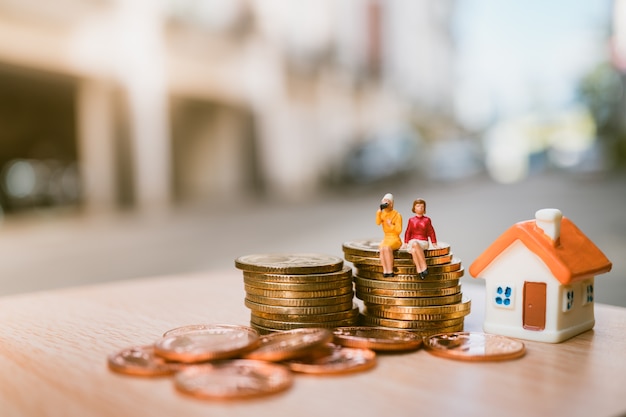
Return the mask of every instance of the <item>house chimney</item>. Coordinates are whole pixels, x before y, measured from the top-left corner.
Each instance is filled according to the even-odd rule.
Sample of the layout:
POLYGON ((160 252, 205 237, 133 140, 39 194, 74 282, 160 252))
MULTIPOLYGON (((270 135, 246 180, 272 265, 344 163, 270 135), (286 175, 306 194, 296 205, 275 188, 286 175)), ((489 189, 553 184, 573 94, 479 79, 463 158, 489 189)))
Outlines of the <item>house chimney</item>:
POLYGON ((561 211, 557 209, 547 208, 545 209, 540 209, 535 213, 536 225, 539 228, 552 240, 555 246, 558 244, 560 236, 560 231, 562 215, 561 211))

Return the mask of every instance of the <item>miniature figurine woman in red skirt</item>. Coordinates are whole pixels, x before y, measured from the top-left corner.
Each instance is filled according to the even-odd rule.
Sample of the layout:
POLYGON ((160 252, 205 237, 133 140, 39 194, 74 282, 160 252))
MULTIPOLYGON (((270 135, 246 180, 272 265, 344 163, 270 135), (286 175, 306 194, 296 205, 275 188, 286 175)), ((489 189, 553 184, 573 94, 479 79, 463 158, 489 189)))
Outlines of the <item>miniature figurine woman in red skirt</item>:
POLYGON ((382 225, 384 237, 379 246, 380 258, 383 269, 383 273, 385 277, 389 277, 393 276, 394 258, 393 251, 398 249, 403 245, 400 236, 402 229, 402 217, 397 211, 393 209, 394 205, 394 200, 393 195, 388 193, 382 198, 380 207, 376 214, 376 225, 382 225))
POLYGON ((424 253, 424 249, 429 249, 429 240, 435 248, 437 241, 435 231, 432 225, 431 219, 425 215, 426 211, 426 202, 421 199, 416 199, 413 203, 412 211, 416 214, 414 217, 410 218, 405 233, 404 240, 407 251, 411 253, 414 263, 419 274, 423 280, 428 273, 427 266, 424 253))

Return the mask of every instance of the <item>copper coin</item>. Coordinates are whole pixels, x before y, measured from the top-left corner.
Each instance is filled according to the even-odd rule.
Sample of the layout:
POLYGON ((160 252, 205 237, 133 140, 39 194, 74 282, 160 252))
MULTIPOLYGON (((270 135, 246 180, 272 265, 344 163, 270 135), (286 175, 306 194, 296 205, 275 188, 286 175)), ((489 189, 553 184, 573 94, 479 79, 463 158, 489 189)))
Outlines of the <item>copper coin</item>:
POLYGON ((327 351, 324 355, 315 354, 302 358, 294 359, 284 362, 292 371, 301 373, 314 374, 338 374, 354 372, 370 369, 376 365, 376 355, 374 351, 369 349, 354 348, 342 347, 334 345, 327 345, 327 351))
POLYGON ((174 363, 167 362, 161 357, 155 356, 154 352, 154 348, 151 344, 150 346, 137 346, 124 349, 110 355, 107 359, 108 365, 111 370, 119 373, 138 376, 144 376, 151 377, 168 375, 172 374, 181 369, 182 365, 174 363))
POLYGON ((193 324, 191 325, 186 325, 174 328, 167 331, 163 334, 163 337, 184 334, 197 331, 213 331, 219 329, 232 330, 236 331, 245 330, 249 332, 250 328, 241 325, 223 324, 193 324))
POLYGON ((224 400, 257 397, 276 393, 285 390, 293 384, 293 375, 286 366, 273 363, 260 361, 238 359, 240 360, 226 360, 207 365, 190 367, 177 373, 174 379, 175 386, 180 392, 200 398, 207 399, 220 399, 224 400))
POLYGON ((311 253, 278 253, 274 254, 254 254, 242 256, 235 260, 235 266, 239 269, 247 271, 273 273, 276 274, 314 274, 327 273, 341 271, 343 268, 343 259, 335 256, 311 253))
POLYGON ((189 330, 189 326, 166 332, 165 336, 155 343, 154 348, 157 355, 169 360, 187 363, 194 363, 211 360, 232 358, 255 348, 259 342, 259 334, 253 329, 246 326, 210 325, 198 325, 196 330, 189 330))
POLYGON ((333 337, 331 330, 324 328, 300 328, 291 330, 272 333, 261 337, 259 346, 254 351, 247 353, 244 357, 248 359, 271 361, 280 361, 302 356, 317 346, 325 344, 331 341, 333 337))
POLYGON ((387 329, 378 327, 372 327, 357 326, 353 327, 341 327, 334 329, 333 333, 334 337, 334 343, 347 347, 370 349, 376 351, 398 351, 415 350, 422 346, 422 337, 414 333, 407 331, 387 329))
POLYGON ((427 338, 424 343, 429 352, 435 355, 453 359, 469 361, 493 361, 513 359, 523 356, 525 352, 525 347, 524 343, 518 340, 498 335, 469 332, 457 332, 432 335, 427 338))

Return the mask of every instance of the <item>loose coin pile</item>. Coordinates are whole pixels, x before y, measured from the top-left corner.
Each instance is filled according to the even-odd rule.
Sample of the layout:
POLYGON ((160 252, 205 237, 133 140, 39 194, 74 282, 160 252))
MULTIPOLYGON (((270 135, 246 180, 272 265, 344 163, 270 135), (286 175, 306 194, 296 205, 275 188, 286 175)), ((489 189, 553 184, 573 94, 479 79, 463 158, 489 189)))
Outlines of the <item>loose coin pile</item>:
POLYGON ((414 266, 410 253, 405 250, 394 251, 394 277, 384 277, 379 255, 379 241, 366 239, 347 242, 342 245, 345 260, 352 263, 355 269, 354 279, 357 298, 363 301, 365 308, 362 317, 363 325, 405 330, 417 333, 424 337, 439 333, 463 331, 464 317, 470 313, 471 300, 463 297, 459 280, 465 274, 460 260, 454 257, 449 244, 439 242, 438 247, 424 250, 429 273, 423 280, 414 266))
POLYGON ((211 324, 201 324, 180 327, 167 331, 152 345, 130 347, 108 355, 108 366, 112 371, 123 374, 146 377, 174 376, 174 385, 179 392, 200 398, 226 400, 263 396, 284 391, 293 384, 293 373, 324 374, 333 374, 355 372, 370 369, 376 365, 376 355, 374 351, 365 347, 345 347, 340 343, 333 343, 334 333, 328 328, 304 328, 274 332, 261 336, 251 327, 235 325, 211 324))
POLYGON ((354 295, 351 267, 344 266, 343 259, 331 255, 302 253, 292 254, 254 254, 242 256, 235 260, 235 266, 243 272, 244 287, 246 292, 245 305, 251 310, 250 325, 262 335, 275 331, 303 328, 331 328, 355 325, 359 316, 359 310, 353 299, 354 295))

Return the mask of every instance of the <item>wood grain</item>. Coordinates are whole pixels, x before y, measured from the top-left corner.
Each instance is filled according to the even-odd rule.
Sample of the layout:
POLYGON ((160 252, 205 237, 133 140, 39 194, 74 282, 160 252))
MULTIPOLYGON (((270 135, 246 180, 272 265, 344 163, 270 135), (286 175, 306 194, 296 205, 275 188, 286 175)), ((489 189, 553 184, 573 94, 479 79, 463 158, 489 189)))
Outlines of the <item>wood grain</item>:
MULTIPOLYGON (((107 368, 106 359, 109 354, 126 347, 155 342, 164 331, 181 325, 203 323, 249 324, 249 311, 244 305, 243 279, 240 271, 230 270, 136 280, 0 298, 0 417, 25 416, 187 416, 227 415, 232 416, 320 416, 326 414, 373 416, 461 415, 466 416, 617 416, 626 411, 626 308, 595 305, 596 324, 594 329, 560 344, 526 342, 527 354, 520 359, 502 362, 470 363, 436 357, 423 350, 409 353, 379 355, 377 367, 369 371, 334 377, 297 375, 294 386, 284 393, 260 399, 230 402, 215 402, 193 399, 176 392, 169 377, 151 379, 115 374, 107 368)), ((472 313, 465 319, 465 330, 480 332, 484 315, 484 289, 481 285, 463 283, 463 293, 472 300, 472 313)))

